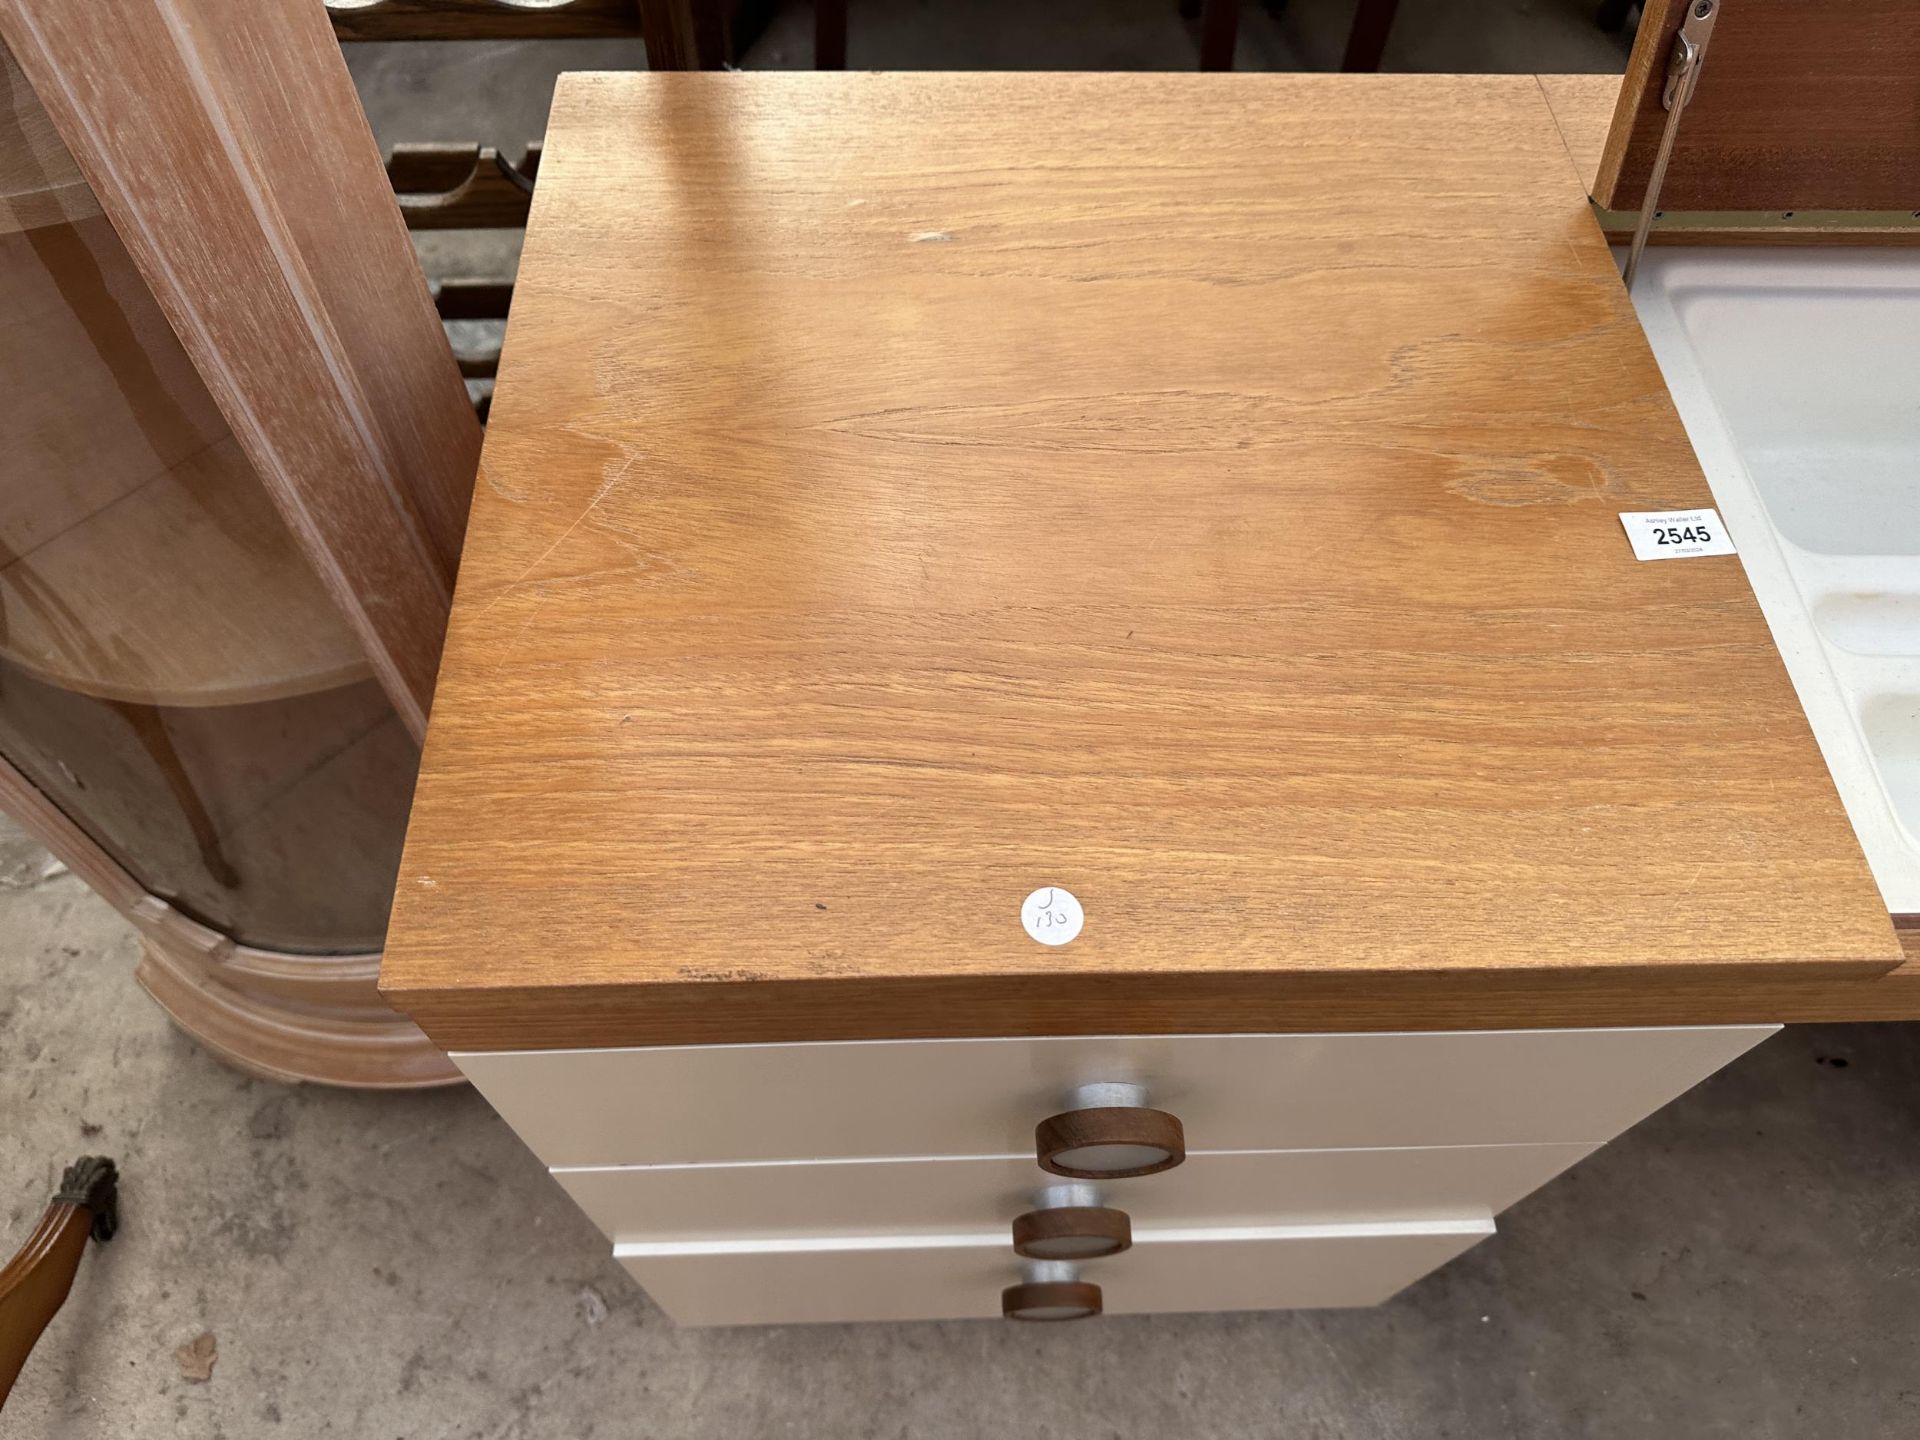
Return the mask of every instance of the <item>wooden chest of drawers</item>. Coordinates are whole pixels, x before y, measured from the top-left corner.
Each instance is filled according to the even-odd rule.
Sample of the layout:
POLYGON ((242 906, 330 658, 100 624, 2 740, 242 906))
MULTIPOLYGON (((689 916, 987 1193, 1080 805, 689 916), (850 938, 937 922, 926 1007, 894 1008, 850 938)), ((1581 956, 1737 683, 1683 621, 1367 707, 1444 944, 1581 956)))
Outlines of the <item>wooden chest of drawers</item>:
POLYGON ((1772 1027, 1768 1026, 1409 1034, 1147 1036, 863 1042, 460 1054, 461 1067, 615 1244, 615 1254, 674 1319, 702 1324, 988 1316, 1023 1273, 1009 1227, 1057 1179, 1036 1163, 1034 1129, 1082 1085, 1123 1082, 1180 1119, 1187 1148, 1183 1162, 1159 1173, 1094 1182, 1090 1199, 1130 1217, 1133 1247, 1090 1266, 1112 1311, 1374 1304, 1493 1231, 1493 1215, 1765 1036, 1772 1027))
POLYGON ((1729 1060, 1781 1019, 1895 966, 1899 947, 1735 556, 1641 565, 1618 516, 1712 503, 1537 83, 1530 77, 735 75, 567 76, 557 91, 389 936, 382 989, 458 1059, 672 1315, 702 1323, 1373 1303, 1490 1232, 1496 1211, 1729 1060))

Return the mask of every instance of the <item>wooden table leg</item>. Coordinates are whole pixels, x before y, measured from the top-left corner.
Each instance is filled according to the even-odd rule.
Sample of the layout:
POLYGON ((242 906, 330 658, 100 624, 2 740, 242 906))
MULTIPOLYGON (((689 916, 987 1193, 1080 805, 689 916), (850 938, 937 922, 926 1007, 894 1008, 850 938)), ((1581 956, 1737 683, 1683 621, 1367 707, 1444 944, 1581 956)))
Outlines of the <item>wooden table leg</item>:
POLYGON ((237 889, 242 879, 224 852, 222 841, 211 815, 173 745, 162 712, 155 706, 107 699, 103 702, 124 720, 148 754, 176 800, 192 834, 206 872, 225 889, 237 889))
POLYGON ((1625 26, 1633 0, 1600 0, 1596 13, 1596 24, 1603 32, 1614 33, 1621 31, 1625 26))
POLYGON ((1344 72, 1374 72, 1378 70, 1398 8, 1399 0, 1358 0, 1357 6, 1341 68, 1344 72))
POLYGON ((642 33, 650 70, 721 69, 728 58, 727 16, 720 0, 638 0, 642 33))
POLYGON ((815 18, 814 61, 816 70, 845 70, 847 62, 848 19, 848 0, 815 0, 815 18))
POLYGON ((85 1156, 65 1171, 60 1189, 25 1244, 0 1273, 0 1407, 4 1404, 18 1375, 42 1332, 66 1300, 89 1234, 102 1241, 110 1239, 117 1225, 117 1174, 112 1160, 85 1156))
POLYGON ((1204 0, 1201 15, 1201 36, 1200 69, 1204 71, 1229 71, 1233 68, 1241 0, 1204 0))

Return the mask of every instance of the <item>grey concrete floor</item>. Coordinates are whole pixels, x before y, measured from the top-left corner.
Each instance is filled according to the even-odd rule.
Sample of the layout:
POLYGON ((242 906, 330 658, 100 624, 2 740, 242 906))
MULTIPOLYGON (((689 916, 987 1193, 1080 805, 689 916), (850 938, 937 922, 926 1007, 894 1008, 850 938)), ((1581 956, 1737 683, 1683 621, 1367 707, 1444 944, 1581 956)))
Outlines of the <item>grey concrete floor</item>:
POLYGON ((602 1239, 476 1094, 460 1090, 383 1097, 263 1084, 228 1070, 174 1031, 132 982, 134 935, 72 876, 46 871, 30 842, 0 836, 0 1117, 0 1250, 28 1230, 62 1164, 85 1151, 112 1154, 123 1167, 124 1229, 87 1255, 71 1300, 42 1341, 0 1423, 7 1440, 145 1440, 149 1437, 906 1437, 1508 1437, 1890 1437, 1920 1434, 1920 1026, 1794 1028, 1782 1033, 1506 1214, 1498 1236, 1374 1311, 1104 1319, 1055 1329, 990 1322, 678 1332, 609 1259, 602 1239), (209 1330, 219 1353, 210 1381, 184 1380, 174 1350, 209 1330))
MULTIPOLYGON (((5 1440, 145 1440, 149 1437, 1027 1436, 1558 1437, 1878 1437, 1920 1432, 1920 1026, 1795 1028, 1777 1037, 1503 1217, 1500 1235, 1377 1311, 1114 1319, 1050 1330, 983 1323, 677 1332, 607 1258, 602 1239, 477 1096, 465 1091, 376 1097, 265 1084, 229 1071, 175 1032, 131 982, 135 937, 108 909, 14 832, 0 831, 0 1253, 26 1234, 64 1162, 88 1150, 116 1156, 125 1171, 123 1232, 93 1252, 0 1421, 5 1440), (174 1349, 209 1330, 218 1348, 210 1381, 184 1379, 174 1349)), ((976 0, 855 0, 852 55, 857 65, 1185 67, 1193 50, 1169 0, 1090 0, 1042 7, 976 0)), ((481 139, 513 149, 538 135, 558 69, 642 65, 637 45, 360 46, 351 59, 380 139, 481 139)), ((1617 70, 1624 44, 1590 29, 1588 0, 1408 0, 1388 65, 1391 69, 1617 70)), ((1249 5, 1241 55, 1248 68, 1328 68, 1337 56, 1346 8, 1335 0, 1295 0, 1279 23, 1249 5)), ((425 251, 438 272, 482 273, 513 261, 510 241, 453 236, 425 251)), ((804 8, 783 12, 747 64, 801 64, 809 22, 804 8)))

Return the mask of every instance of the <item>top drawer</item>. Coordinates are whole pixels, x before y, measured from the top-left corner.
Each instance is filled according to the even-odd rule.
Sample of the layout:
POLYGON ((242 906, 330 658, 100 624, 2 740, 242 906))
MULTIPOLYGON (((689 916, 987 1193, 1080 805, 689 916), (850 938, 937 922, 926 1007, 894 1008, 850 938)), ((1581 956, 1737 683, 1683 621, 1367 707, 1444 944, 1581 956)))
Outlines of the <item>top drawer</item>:
POLYGON ((1606 1141, 1770 1034, 1777 1026, 1730 1027, 1365 1034, 997 1038, 455 1054, 473 1083, 548 1165, 559 1167, 852 1157, 1032 1154, 1035 1124, 1060 1109, 1068 1089, 1096 1081, 1145 1084, 1149 1103, 1181 1118, 1189 1150, 1303 1149, 1606 1141))

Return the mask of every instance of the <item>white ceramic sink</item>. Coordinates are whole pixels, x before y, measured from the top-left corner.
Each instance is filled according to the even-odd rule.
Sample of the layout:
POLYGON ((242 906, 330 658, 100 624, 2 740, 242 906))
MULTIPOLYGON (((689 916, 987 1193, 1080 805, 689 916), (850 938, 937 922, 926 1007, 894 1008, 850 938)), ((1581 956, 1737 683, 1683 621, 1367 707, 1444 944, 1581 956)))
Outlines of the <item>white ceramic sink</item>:
POLYGON ((1895 913, 1920 913, 1920 254, 1893 250, 1690 248, 1648 251, 1633 295, 1637 310, 1886 901, 1895 913))

